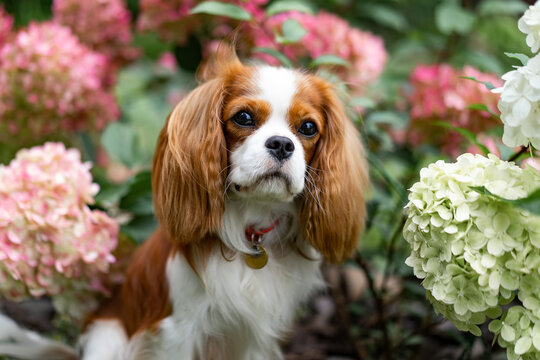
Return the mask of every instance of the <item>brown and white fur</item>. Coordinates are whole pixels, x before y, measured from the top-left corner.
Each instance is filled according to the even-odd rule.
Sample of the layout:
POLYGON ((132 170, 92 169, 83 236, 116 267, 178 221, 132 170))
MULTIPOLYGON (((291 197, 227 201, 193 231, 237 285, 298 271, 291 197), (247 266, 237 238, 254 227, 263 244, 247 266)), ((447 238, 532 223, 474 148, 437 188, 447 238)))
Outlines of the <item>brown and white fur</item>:
POLYGON ((160 225, 156 232, 138 249, 127 271, 125 283, 120 291, 94 314, 80 342, 83 360, 153 359, 208 360, 237 360, 282 359, 280 343, 290 329, 298 305, 323 286, 319 261, 342 262, 355 250, 365 217, 364 192, 367 187, 367 168, 358 134, 330 85, 314 75, 283 68, 245 65, 232 55, 218 65, 214 76, 194 90, 174 108, 160 134, 154 160, 152 178, 155 211, 160 225), (246 266, 244 255, 254 252, 245 236, 245 228, 265 229, 277 221, 277 226, 263 236, 262 244, 268 253, 268 264, 260 270, 246 266), (312 135, 313 123, 317 131, 312 135))

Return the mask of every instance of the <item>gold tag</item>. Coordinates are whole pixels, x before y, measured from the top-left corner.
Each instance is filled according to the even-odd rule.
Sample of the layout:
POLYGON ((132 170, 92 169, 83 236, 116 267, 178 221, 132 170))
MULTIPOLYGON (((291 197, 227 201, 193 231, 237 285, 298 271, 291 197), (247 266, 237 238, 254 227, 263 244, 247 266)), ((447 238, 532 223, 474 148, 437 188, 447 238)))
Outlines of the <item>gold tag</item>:
POLYGON ((251 247, 258 252, 255 254, 245 254, 245 261, 248 266, 254 269, 260 269, 264 267, 267 263, 268 261, 268 256, 266 250, 261 245, 257 244, 256 244, 251 247))

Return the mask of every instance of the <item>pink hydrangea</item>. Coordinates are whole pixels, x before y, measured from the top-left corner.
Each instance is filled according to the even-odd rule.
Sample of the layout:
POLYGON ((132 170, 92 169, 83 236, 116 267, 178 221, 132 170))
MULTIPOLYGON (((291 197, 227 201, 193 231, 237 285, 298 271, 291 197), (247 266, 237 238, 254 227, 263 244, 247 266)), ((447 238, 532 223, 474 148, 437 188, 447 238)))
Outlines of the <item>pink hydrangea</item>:
POLYGON ((410 75, 411 92, 406 96, 411 108, 410 112, 411 122, 407 137, 409 142, 414 145, 418 145, 424 142, 429 142, 440 146, 443 151, 454 156, 460 155, 463 137, 454 131, 448 131, 432 124, 436 121, 445 121, 457 127, 464 128, 477 134, 499 125, 499 121, 485 111, 470 109, 470 105, 483 104, 493 113, 499 114, 497 107, 498 96, 487 89, 484 85, 462 77, 474 77, 479 80, 490 82, 495 86, 501 86, 501 80, 495 75, 484 73, 470 66, 465 66, 461 71, 446 64, 429 65, 418 65, 410 75))
MULTIPOLYGON (((140 0, 140 13, 137 24, 139 31, 156 31, 163 38, 168 41, 172 41, 182 44, 187 40, 188 36, 196 31, 200 32, 204 25, 208 25, 210 34, 215 29, 217 25, 232 22, 228 18, 214 18, 211 24, 207 24, 203 23, 203 17, 199 15, 190 15, 190 10, 204 0, 140 0)), ((269 0, 225 0, 221 2, 231 3, 239 6, 251 14, 256 21, 260 21, 264 16, 264 11, 263 7, 269 0)))
MULTIPOLYGON (((478 142, 486 147, 489 152, 502 159, 499 149, 497 145, 502 145, 502 143, 497 139, 493 137, 483 134, 477 136, 478 142)), ((475 145, 469 145, 465 151, 467 153, 485 155, 483 151, 479 146, 475 145)))
MULTIPOLYGON (((364 93, 367 86, 376 81, 383 71, 387 60, 387 55, 382 38, 353 27, 345 20, 333 14, 321 11, 315 15, 296 12, 288 12, 275 15, 266 20, 262 26, 253 28, 254 32, 253 37, 255 45, 259 47, 268 47, 280 50, 292 60, 307 57, 314 59, 322 55, 332 54, 340 56, 349 62, 350 67, 337 69, 338 73, 343 80, 348 83, 353 91, 360 94, 364 93), (308 31, 298 43, 285 45, 276 44, 274 40, 274 33, 281 33, 281 26, 287 19, 295 19, 308 31)), ((264 59, 272 63, 276 59, 265 57, 264 59)))
POLYGON ((110 78, 107 68, 107 60, 104 56, 90 50, 79 42, 69 29, 54 23, 32 23, 25 29, 19 31, 12 40, 0 49, 0 141, 10 142, 15 141, 19 144, 62 135, 68 132, 95 130, 102 130, 108 123, 117 119, 119 112, 115 99, 108 85, 110 78))
POLYGON ((98 185, 94 184, 89 170, 92 164, 81 162, 79 150, 73 149, 66 150, 62 143, 47 143, 42 146, 20 150, 8 166, 0 166, 0 292, 13 300, 27 296, 51 295, 58 303, 69 307, 59 311, 71 312, 69 306, 73 297, 87 299, 89 294, 107 292, 100 279, 115 260, 112 252, 117 245, 118 223, 101 211, 89 209, 88 205, 94 202, 93 198, 99 190, 98 185))
POLYGON ((11 34, 13 25, 13 17, 5 11, 3 5, 0 5, 0 49, 4 44, 8 38, 11 34))
POLYGON ((81 42, 98 52, 105 54, 114 65, 121 65, 133 59, 138 56, 139 51, 130 46, 133 37, 131 30, 130 15, 128 10, 122 0, 96 0, 90 1, 68 0, 54 0, 53 5, 53 12, 55 21, 70 28, 73 33, 78 36, 81 42))
POLYGON ((178 64, 176 59, 173 53, 171 52, 165 52, 157 59, 156 63, 158 67, 158 70, 164 70, 168 72, 174 73, 174 72, 178 71, 178 64))

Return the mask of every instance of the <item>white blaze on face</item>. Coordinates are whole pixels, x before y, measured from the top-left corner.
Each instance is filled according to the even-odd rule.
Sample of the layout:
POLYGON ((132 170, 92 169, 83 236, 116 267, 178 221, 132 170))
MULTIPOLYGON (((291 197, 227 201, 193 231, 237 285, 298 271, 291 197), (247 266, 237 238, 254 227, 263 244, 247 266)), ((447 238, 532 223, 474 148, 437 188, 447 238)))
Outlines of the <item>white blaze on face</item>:
POLYGON ((236 149, 231 153, 231 164, 230 181, 234 184, 249 189, 245 195, 253 195, 290 200, 303 190, 306 166, 304 158, 304 151, 301 143, 290 127, 288 113, 293 98, 297 90, 300 79, 298 74, 289 69, 265 66, 257 68, 256 81, 258 90, 253 97, 258 100, 266 101, 270 106, 270 114, 268 119, 236 149), (286 137, 291 140, 294 146, 293 154, 281 163, 271 154, 265 144, 267 140, 274 136, 286 137), (264 176, 277 172, 282 174, 288 179, 288 183, 279 177, 270 178, 260 181, 264 176))

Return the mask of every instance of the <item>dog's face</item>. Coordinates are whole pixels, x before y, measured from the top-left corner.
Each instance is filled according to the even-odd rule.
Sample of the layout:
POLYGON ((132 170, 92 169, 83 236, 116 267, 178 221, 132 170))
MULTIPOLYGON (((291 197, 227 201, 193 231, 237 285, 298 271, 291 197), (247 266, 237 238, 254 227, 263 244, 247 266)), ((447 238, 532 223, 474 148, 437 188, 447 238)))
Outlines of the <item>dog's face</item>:
POLYGON ((245 66, 234 57, 218 65, 215 77, 198 87, 175 107, 160 135, 154 161, 153 175, 154 201, 156 213, 161 225, 173 240, 185 245, 219 232, 227 198, 287 202, 295 201, 298 205, 300 225, 305 239, 330 261, 341 261, 354 249, 363 225, 365 211, 363 194, 367 185, 367 169, 357 132, 345 113, 330 84, 313 75, 288 69, 265 66, 245 66))
POLYGON ((239 87, 232 85, 233 90, 225 101, 222 118, 229 156, 228 186, 233 194, 243 198, 258 198, 282 201, 291 201, 304 190, 306 170, 315 151, 317 144, 325 129, 325 121, 321 105, 321 97, 316 89, 318 85, 307 75, 287 69, 263 66, 252 68, 242 74, 248 76, 250 80, 239 87))

